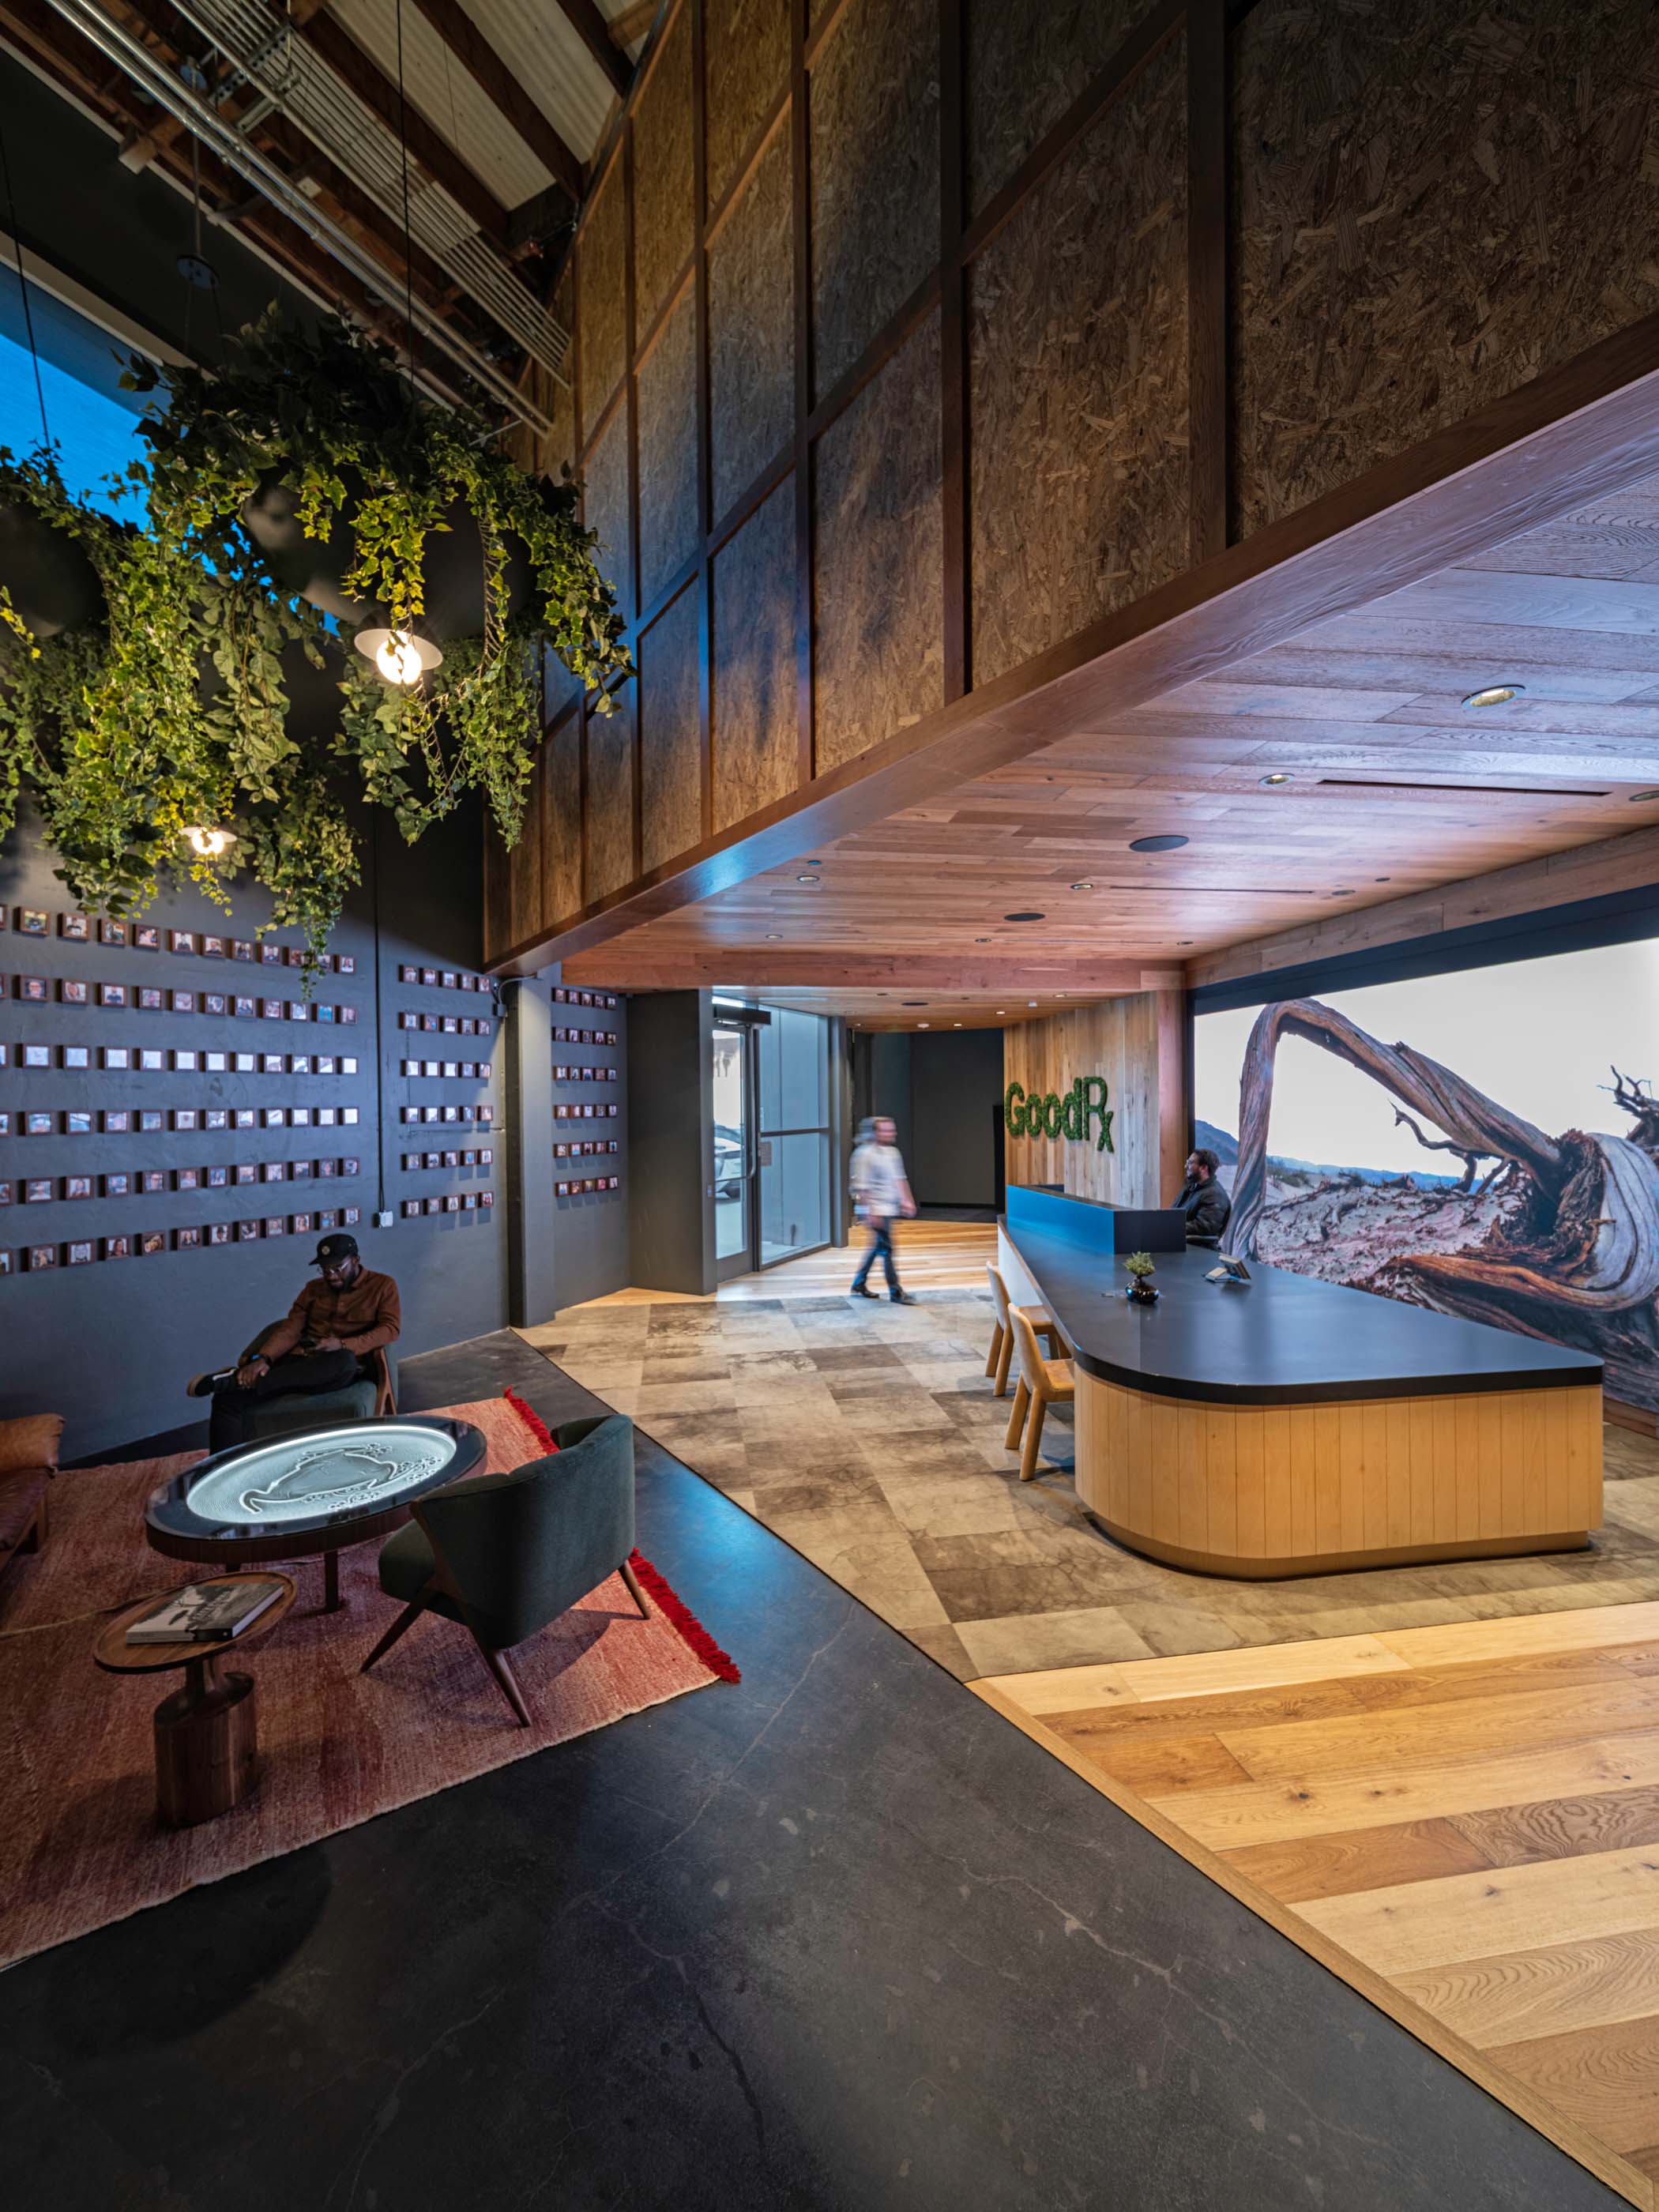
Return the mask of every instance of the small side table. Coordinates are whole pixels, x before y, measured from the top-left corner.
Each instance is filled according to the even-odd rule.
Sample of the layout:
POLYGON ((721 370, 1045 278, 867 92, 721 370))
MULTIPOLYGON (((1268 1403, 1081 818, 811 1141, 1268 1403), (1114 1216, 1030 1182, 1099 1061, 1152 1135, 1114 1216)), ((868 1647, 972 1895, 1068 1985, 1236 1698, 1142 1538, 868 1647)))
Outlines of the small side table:
POLYGON ((202 1588, 229 1583, 276 1585, 281 1595, 240 1638, 128 1645, 126 1629, 155 1606, 164 1593, 154 1593, 117 1614, 100 1631, 92 1652, 96 1666, 112 1673, 150 1673, 184 1666, 185 1684, 156 1706, 154 1723, 157 1810, 162 1823, 177 1828, 196 1824, 231 1810, 249 1792, 257 1768, 257 1723, 254 1680, 249 1674, 222 1672, 217 1662, 224 1653, 245 1645, 281 1620, 295 1602, 297 1584, 287 1575, 265 1572, 234 1574, 210 1578, 202 1588))

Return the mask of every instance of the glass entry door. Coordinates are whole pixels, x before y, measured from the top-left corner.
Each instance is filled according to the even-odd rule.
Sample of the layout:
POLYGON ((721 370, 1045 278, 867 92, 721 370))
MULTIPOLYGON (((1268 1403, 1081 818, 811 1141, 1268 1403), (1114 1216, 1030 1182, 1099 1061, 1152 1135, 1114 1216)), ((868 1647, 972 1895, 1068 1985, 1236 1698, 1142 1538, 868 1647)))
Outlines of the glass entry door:
POLYGON ((756 1167, 755 1061, 754 1032, 747 1024, 724 1025, 717 1022, 713 1031, 714 1181, 717 1275, 721 1281, 756 1268, 754 1182, 756 1167))

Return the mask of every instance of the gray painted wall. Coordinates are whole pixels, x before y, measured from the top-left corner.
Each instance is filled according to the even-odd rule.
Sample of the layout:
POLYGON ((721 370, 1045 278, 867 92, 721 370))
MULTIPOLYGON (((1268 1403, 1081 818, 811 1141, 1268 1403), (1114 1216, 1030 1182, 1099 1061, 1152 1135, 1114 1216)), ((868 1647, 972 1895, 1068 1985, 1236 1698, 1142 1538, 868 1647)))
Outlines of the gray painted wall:
MULTIPOLYGON (((9 925, 0 938, 0 1041, 11 1048, 0 1091, 12 1130, 0 1138, 0 1179, 15 1195, 0 1212, 0 1247, 12 1253, 12 1273, 0 1279, 0 1417, 49 1408, 66 1414, 65 1456, 86 1455, 191 1423, 202 1411, 182 1390, 192 1370, 224 1362, 287 1306, 304 1279, 315 1237, 290 1234, 70 1267, 62 1264, 69 1242, 175 1228, 358 1206, 364 1259, 397 1276, 403 1294, 405 1356, 501 1327, 507 1318, 506 1150, 500 1083, 402 1076, 404 1058, 500 1060, 501 1040, 491 995, 399 982, 400 964, 474 972, 480 951, 481 840, 477 817, 468 810, 409 849, 388 826, 380 834, 378 1086, 373 871, 355 893, 332 950, 356 957, 356 975, 319 979, 315 1000, 357 1009, 354 1025, 112 1008, 64 1002, 64 981, 301 1000, 296 969, 100 945, 65 940, 56 931, 70 902, 34 823, 26 818, 0 855, 0 894, 9 925), (114 1072, 98 1066, 104 1046, 357 1057, 356 1075, 114 1072), (356 1107, 357 1125, 106 1134, 96 1119, 109 1109, 280 1108, 356 1107), (108 1173, 278 1162, 356 1157, 357 1176, 109 1197, 101 1181, 108 1173), (492 1128, 403 1124, 402 1108, 487 1100, 496 1110, 492 1128), (493 1208, 404 1218, 403 1201, 471 1190, 495 1194, 493 1208), (492 1021, 489 1038, 399 1030, 403 1012, 492 1021), (486 1148, 495 1156, 487 1167, 404 1170, 405 1152, 486 1148), (93 1198, 20 1203, 26 1180, 93 1176, 93 1198), (36 939, 10 927, 20 905, 48 909, 53 934, 36 939), (33 1244, 55 1244, 61 1264, 45 1273, 23 1271, 21 1254, 33 1244), (50 1069, 22 1070, 18 1047, 25 1041, 52 1048, 50 1069), (85 1073, 60 1065, 63 1046, 88 1046, 94 1066, 85 1073), (30 1109, 59 1117, 51 1135, 19 1133, 30 1109), (46 1004, 19 997, 19 975, 47 978, 46 1004), (64 1133, 63 1114, 93 1113, 94 1133, 64 1133), (383 1173, 391 1228, 372 1225, 383 1173)), ((262 893, 239 884, 228 917, 192 889, 158 902, 143 919, 162 929, 250 938, 270 909, 262 893)))
POLYGON ((996 1029, 923 1033, 866 1032, 854 1039, 852 1088, 855 1115, 885 1115, 893 1118, 915 1199, 921 1205, 991 1206, 995 1201, 994 1108, 1002 1094, 1003 1033, 996 1029))
POLYGON ((630 1280, 639 1287, 706 1294, 715 1287, 713 1191, 712 1003, 709 992, 686 991, 637 994, 629 1001, 628 1033, 630 1280))

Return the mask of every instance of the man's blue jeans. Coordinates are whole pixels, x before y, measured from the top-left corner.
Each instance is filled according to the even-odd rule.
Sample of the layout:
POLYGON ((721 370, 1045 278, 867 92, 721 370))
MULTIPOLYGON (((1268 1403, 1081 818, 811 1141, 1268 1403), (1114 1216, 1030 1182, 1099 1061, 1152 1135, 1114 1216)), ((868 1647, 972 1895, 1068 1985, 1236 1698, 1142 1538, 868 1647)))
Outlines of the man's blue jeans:
POLYGON ((889 1293, 896 1296, 900 1288, 892 1243, 892 1221, 890 1217, 871 1217, 866 1223, 872 1240, 855 1276, 853 1289, 857 1291, 864 1287, 878 1255, 884 1265, 889 1293))

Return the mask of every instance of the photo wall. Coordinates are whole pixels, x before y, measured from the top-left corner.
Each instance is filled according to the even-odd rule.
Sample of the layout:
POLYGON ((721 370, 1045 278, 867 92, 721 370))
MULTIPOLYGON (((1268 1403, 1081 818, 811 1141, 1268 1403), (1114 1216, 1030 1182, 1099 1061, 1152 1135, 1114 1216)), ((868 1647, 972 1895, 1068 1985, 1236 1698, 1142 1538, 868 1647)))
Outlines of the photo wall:
POLYGON ((1659 938, 1195 1015, 1194 1048, 1194 1143, 1216 1150, 1234 1207, 1224 1247, 1239 1255, 1571 1346, 1603 1358, 1608 1395, 1643 1408, 1659 1408, 1659 938))

